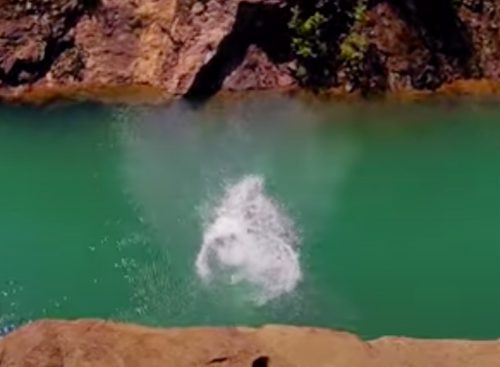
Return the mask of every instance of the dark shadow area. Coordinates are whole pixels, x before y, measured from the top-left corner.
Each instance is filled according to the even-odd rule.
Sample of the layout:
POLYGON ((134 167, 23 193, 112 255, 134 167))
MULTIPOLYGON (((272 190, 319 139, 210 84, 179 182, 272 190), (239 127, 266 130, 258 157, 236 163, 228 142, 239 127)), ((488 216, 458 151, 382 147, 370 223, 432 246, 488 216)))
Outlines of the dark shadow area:
POLYGON ((217 357, 219 358, 214 358, 207 363, 209 364, 222 363, 227 361, 228 359, 228 357, 217 357))
POLYGON ((92 130, 98 130, 102 128, 102 124, 113 120, 112 109, 107 106, 98 103, 88 102, 75 102, 66 104, 62 103, 53 104, 43 107, 32 105, 20 105, 0 104, 0 134, 6 129, 24 131, 30 134, 34 132, 38 132, 42 134, 59 134, 61 135, 85 133, 92 130))
POLYGON ((252 367, 268 367, 269 361, 269 357, 265 356, 263 356, 256 358, 252 363, 252 367))
POLYGON ((474 49, 471 36, 466 26, 457 15, 457 4, 452 0, 385 0, 392 6, 406 23, 420 38, 429 52, 425 70, 417 70, 412 77, 412 85, 418 89, 434 89, 442 83, 444 78, 441 58, 445 60, 451 67, 463 77, 472 77, 480 75, 480 71, 474 59, 474 49))
POLYGON ((47 41, 43 54, 44 54, 44 58, 36 62, 30 61, 31 60, 16 59, 7 73, 0 69, 0 79, 6 84, 13 87, 28 83, 32 83, 38 80, 47 74, 53 64, 62 53, 70 48, 74 47, 74 43, 72 39, 68 40, 61 40, 52 38, 47 41))
POLYGON ((388 88, 388 73, 385 65, 381 59, 380 54, 374 44, 370 44, 367 49, 360 63, 358 73, 352 81, 355 87, 359 89, 362 96, 366 98, 375 96, 387 90, 388 88))
POLYGON ((270 60, 277 63, 286 61, 291 58, 290 37, 288 28, 289 12, 280 5, 268 4, 254 4, 243 2, 239 6, 233 30, 221 43, 215 55, 198 73, 192 86, 185 96, 185 99, 195 104, 204 102, 220 90, 226 77, 232 73, 244 61, 249 45, 256 45, 266 53, 270 60))

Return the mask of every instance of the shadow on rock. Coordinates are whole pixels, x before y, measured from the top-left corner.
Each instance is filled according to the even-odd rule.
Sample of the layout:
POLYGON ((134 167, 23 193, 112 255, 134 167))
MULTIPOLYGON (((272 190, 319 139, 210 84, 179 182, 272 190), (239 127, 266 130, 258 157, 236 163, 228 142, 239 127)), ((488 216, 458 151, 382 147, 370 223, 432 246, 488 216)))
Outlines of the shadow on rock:
POLYGON ((262 50, 273 63, 282 63, 291 59, 290 38, 287 24, 289 19, 288 12, 279 4, 266 4, 260 3, 254 4, 243 2, 239 6, 233 30, 223 39, 216 53, 208 63, 204 65, 198 73, 191 87, 185 96, 186 100, 196 103, 205 101, 215 94, 221 89, 226 78, 242 64, 251 45, 255 45, 262 50))
MULTIPOLYGON (((422 63, 416 63, 411 73, 412 86, 417 89, 435 89, 448 79, 458 76, 463 78, 478 77, 482 74, 474 57, 475 53, 471 36, 466 26, 458 15, 459 1, 447 0, 383 0, 391 5, 405 22, 419 37, 427 49, 427 54, 422 63)), ((376 4, 381 2, 376 0, 376 4)))

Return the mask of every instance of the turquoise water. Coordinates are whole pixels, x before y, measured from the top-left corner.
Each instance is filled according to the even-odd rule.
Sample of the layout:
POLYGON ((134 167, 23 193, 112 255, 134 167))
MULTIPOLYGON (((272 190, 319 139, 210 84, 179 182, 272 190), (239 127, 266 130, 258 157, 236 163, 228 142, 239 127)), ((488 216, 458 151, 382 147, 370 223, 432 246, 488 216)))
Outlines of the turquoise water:
POLYGON ((0 321, 16 323, 42 317, 102 317, 164 326, 284 323, 315 325, 347 329, 367 338, 391 333, 423 337, 496 338, 500 336, 499 310, 500 252, 500 109, 492 103, 468 101, 403 105, 335 104, 305 105, 297 100, 269 98, 212 104, 196 111, 180 103, 160 108, 116 108, 85 105, 47 109, 0 107, 0 321), (211 277, 200 270, 202 248, 220 251, 224 259, 205 258, 211 277))

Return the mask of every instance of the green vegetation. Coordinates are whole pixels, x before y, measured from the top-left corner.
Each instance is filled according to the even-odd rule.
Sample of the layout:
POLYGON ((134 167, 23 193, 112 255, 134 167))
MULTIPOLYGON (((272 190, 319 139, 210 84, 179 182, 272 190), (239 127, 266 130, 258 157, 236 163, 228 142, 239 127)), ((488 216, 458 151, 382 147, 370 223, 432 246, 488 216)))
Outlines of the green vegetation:
POLYGON ((365 36, 359 32, 360 28, 366 23, 366 12, 367 8, 364 0, 358 1, 353 9, 352 14, 353 23, 348 33, 340 45, 340 50, 339 59, 344 63, 353 64, 361 61, 368 47, 369 43, 365 36))
POLYGON ((356 4, 352 12, 352 18, 353 18, 355 22, 360 22, 364 23, 366 21, 366 17, 367 7, 365 1, 361 0, 359 0, 356 4))
POLYGON ((336 82, 336 71, 339 63, 351 64, 361 61, 368 47, 368 40, 361 32, 366 20, 367 0, 311 0, 307 2, 300 2, 291 9, 291 18, 288 25, 291 33, 291 47, 296 59, 295 75, 301 84, 315 89, 330 86, 336 82))
POLYGON ((318 57, 318 51, 324 50, 326 45, 319 43, 319 37, 320 27, 327 19, 317 11, 312 15, 306 18, 301 18, 301 12, 298 6, 292 7, 292 18, 289 23, 290 30, 293 30, 292 43, 292 47, 294 51, 298 56, 307 58, 310 57, 318 57))
POLYGON ((297 6, 291 8, 292 16, 288 25, 292 35, 291 44, 292 50, 296 57, 297 63, 294 72, 295 76, 303 86, 313 86, 319 83, 315 79, 314 74, 318 71, 326 68, 317 64, 326 59, 329 51, 329 48, 322 35, 322 29, 327 23, 328 19, 318 10, 308 14, 297 6))
POLYGON ((352 32, 346 37, 340 45, 340 53, 339 57, 342 62, 352 63, 361 60, 368 46, 368 42, 366 38, 362 35, 356 32, 352 32))

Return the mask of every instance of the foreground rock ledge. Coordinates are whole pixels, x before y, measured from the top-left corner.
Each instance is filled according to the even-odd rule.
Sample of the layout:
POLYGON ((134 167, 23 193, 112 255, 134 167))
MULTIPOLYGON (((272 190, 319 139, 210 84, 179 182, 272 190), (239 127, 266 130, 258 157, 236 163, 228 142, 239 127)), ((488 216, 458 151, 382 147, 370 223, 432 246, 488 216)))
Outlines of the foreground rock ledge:
POLYGON ((0 341, 0 366, 73 367, 196 367, 204 366, 287 367, 353 367, 374 366, 387 367, 420 366, 425 367, 500 366, 500 341, 427 340, 393 337, 386 337, 367 342, 362 341, 352 334, 316 328, 269 325, 258 329, 246 328, 176 328, 164 329, 94 320, 64 321, 42 320, 25 326, 10 334, 0 341))

